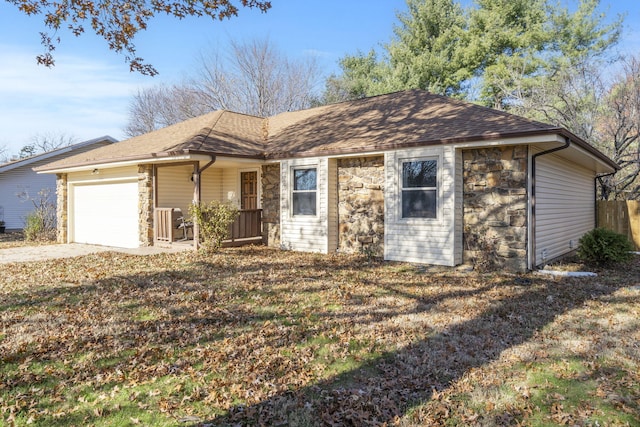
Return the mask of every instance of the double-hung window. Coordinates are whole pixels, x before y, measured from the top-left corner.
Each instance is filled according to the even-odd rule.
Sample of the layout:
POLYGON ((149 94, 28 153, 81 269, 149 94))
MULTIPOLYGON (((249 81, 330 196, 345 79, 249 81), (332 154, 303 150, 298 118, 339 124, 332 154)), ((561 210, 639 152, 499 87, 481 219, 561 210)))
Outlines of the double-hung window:
POLYGON ((402 168, 401 208, 402 212, 402 218, 437 218, 438 171, 438 161, 435 159, 421 159, 401 162, 402 168))
POLYGON ((293 175, 292 202, 292 211, 293 215, 316 215, 317 187, 317 168, 313 167, 309 167, 307 168, 296 168, 292 169, 293 175))

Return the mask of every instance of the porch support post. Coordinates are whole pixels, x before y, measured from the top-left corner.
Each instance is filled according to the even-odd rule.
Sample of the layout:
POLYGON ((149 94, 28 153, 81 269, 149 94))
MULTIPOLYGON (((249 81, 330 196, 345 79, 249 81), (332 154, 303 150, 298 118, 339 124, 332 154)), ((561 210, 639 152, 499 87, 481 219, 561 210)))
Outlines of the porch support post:
MULTIPOLYGON (((200 168, 199 162, 194 162, 194 166, 193 177, 194 186, 193 203, 199 205, 201 202, 201 174, 215 162, 216 158, 215 156, 211 156, 211 159, 204 167, 200 168)), ((193 229, 194 249, 198 250, 199 246, 199 225, 197 221, 193 221, 193 229)))
MULTIPOLYGON (((194 184, 193 203, 199 205, 201 201, 201 172, 199 168, 199 162, 195 162, 194 167, 193 176, 192 174, 194 184)), ((198 221, 193 220, 193 231, 194 249, 199 249, 199 225, 198 221)))
POLYGON ((68 243, 68 177, 66 173, 56 174, 56 186, 57 206, 56 204, 57 240, 58 243, 68 243))

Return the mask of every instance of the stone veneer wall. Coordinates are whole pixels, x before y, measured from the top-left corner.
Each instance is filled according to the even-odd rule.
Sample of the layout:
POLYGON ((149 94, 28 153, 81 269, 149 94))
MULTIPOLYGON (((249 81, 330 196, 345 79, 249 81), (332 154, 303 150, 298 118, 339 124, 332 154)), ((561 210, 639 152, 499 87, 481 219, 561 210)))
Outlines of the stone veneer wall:
POLYGON ((139 242, 141 246, 149 246, 153 244, 154 236, 154 229, 153 220, 154 216, 153 187, 153 165, 138 165, 138 191, 139 199, 138 203, 139 215, 139 242))
POLYGON ((518 271, 524 271, 527 267, 527 175, 528 149, 526 145, 463 150, 464 202, 464 226, 463 259, 465 263, 480 259, 485 259, 493 263, 495 267, 518 271))
POLYGON ((67 222, 68 214, 68 202, 67 204, 68 197, 67 174, 56 174, 56 194, 57 200, 56 211, 57 233, 57 243, 67 243, 68 231, 68 226, 67 222))
POLYGON ((338 251, 349 253, 362 252, 376 256, 383 256, 384 250, 384 156, 379 156, 338 159, 338 202, 339 228, 338 251))
POLYGON ((262 212, 263 240, 264 244, 271 247, 280 247, 280 164, 268 164, 262 166, 262 212))

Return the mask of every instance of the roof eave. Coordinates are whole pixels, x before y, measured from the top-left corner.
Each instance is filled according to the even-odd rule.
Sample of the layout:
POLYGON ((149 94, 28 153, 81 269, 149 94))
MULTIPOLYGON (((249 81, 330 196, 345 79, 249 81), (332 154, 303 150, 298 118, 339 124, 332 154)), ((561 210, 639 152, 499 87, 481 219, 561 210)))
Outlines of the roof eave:
POLYGON ((6 172, 17 168, 27 166, 30 164, 67 153, 80 148, 95 144, 99 142, 105 142, 114 143, 118 140, 108 135, 106 135, 101 137, 95 138, 75 144, 62 147, 49 151, 31 156, 23 159, 12 161, 0 166, 0 173, 6 172))
POLYGON ((603 153, 594 147, 571 132, 563 128, 559 128, 560 130, 559 134, 565 137, 569 138, 570 141, 577 144, 580 147, 595 157, 603 163, 616 171, 621 170, 621 168, 618 164, 603 153))
POLYGON ((507 133, 489 133, 470 136, 423 140, 417 140, 408 142, 375 144, 368 146, 347 149, 329 150, 312 150, 301 152, 277 152, 267 155, 267 160, 273 160, 300 157, 350 155, 360 153, 379 152, 426 146, 459 144, 488 141, 537 135, 559 134, 560 128, 555 128, 532 131, 528 131, 507 133))
POLYGON ((577 145, 597 158, 601 162, 617 171, 620 169, 619 165, 595 148, 580 138, 563 128, 556 127, 527 131, 484 134, 469 136, 427 140, 418 140, 409 142, 395 143, 375 144, 368 146, 345 149, 325 150, 313 150, 297 152, 274 152, 266 155, 266 160, 276 160, 301 157, 332 156, 346 156, 360 153, 381 152, 425 146, 459 144, 494 141, 502 139, 510 139, 537 136, 552 135, 558 135, 568 138, 577 145))
POLYGON ((225 153, 218 153, 207 151, 185 149, 183 150, 176 150, 117 158, 98 160, 94 160, 66 165, 49 167, 45 166, 33 169, 39 173, 66 173, 80 171, 95 168, 111 168, 152 163, 166 163, 191 160, 195 161, 206 160, 219 156, 245 158, 264 160, 265 156, 264 153, 253 155, 236 155, 225 153))

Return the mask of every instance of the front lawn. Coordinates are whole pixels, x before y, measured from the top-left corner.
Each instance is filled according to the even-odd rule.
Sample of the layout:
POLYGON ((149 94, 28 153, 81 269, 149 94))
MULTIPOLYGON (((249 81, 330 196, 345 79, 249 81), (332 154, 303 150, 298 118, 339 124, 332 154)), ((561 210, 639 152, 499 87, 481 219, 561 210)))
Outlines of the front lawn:
POLYGON ((484 274, 406 264, 370 261, 366 257, 304 254, 261 248, 236 248, 208 257, 185 253, 140 257, 109 252, 72 259, 3 265, 0 272, 0 419, 7 425, 75 426, 152 425, 453 425, 640 425, 640 256, 626 267, 600 271, 597 278, 559 278, 534 275, 484 274))

